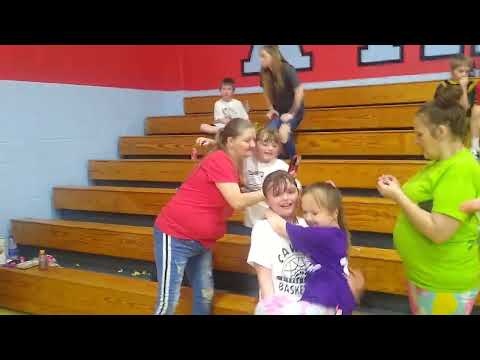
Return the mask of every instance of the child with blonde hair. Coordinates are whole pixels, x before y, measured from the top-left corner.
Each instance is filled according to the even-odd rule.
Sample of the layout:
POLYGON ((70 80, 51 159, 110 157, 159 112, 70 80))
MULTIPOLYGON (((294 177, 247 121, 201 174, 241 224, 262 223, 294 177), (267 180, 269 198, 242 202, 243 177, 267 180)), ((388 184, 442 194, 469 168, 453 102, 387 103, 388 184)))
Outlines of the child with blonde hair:
POLYGON ((348 254, 350 246, 350 237, 346 224, 340 191, 330 182, 320 182, 307 187, 302 194, 301 202, 307 227, 287 222, 277 214, 270 210, 266 212, 266 217, 273 230, 279 235, 289 239, 294 249, 306 255, 311 262, 306 270, 305 286, 303 294, 300 300, 296 301, 290 297, 276 295, 265 298, 260 301, 256 309, 256 314, 315 315, 332 315, 337 314, 350 315, 355 308, 363 287, 363 279, 360 273, 350 271, 349 267, 348 254))

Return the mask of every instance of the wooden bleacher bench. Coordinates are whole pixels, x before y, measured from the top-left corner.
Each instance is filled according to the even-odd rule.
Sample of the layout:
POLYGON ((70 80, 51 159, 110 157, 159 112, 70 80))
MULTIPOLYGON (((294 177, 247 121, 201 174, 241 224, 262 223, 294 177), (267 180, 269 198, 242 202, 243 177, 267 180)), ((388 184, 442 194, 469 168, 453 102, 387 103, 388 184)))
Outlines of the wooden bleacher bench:
MULTIPOLYGON (((12 232, 18 244, 62 250, 148 261, 154 261, 153 246, 153 229, 149 227, 142 227, 74 221, 26 219, 12 220, 12 232)), ((404 294, 401 287, 404 283, 403 271, 400 259, 395 250, 389 249, 381 249, 356 246, 352 248, 351 261, 354 266, 362 270, 367 278, 367 289, 373 291, 379 291, 398 294, 404 294)), ((214 249, 214 268, 221 271, 254 274, 254 270, 246 262, 250 245, 250 238, 246 236, 228 234, 218 242, 214 249)))
MULTIPOLYGON (((317 108, 371 105, 421 103, 432 99, 435 90, 438 85, 439 81, 424 82, 360 86, 343 88, 335 88, 308 90, 305 91, 305 108, 317 108)), ((187 97, 184 101, 185 114, 203 114, 212 112, 214 104, 219 98, 219 96, 204 96, 200 97, 187 97)), ((259 93, 251 94, 238 94, 234 97, 241 101, 248 101, 251 111, 264 111, 268 110, 264 100, 263 94, 259 93)))
MULTIPOLYGON (((153 248, 153 236, 151 227, 141 227, 73 221, 28 219, 12 220, 12 230, 18 244, 62 250, 148 261, 154 261, 153 248)), ((406 282, 400 258, 395 250, 353 246, 351 252, 350 259, 352 267, 361 269, 366 278, 366 290, 401 295, 406 295, 406 282)), ((215 270, 241 273, 254 274, 253 270, 246 262, 250 244, 249 236, 227 235, 214 247, 214 266, 215 270)), ((24 310, 26 309, 11 308, 15 310, 24 310)), ((1 301, 0 295, 0 305, 5 305, 1 301)), ((476 303, 480 304, 480 298, 476 303)))
MULTIPOLYGON (((204 123, 209 124, 213 124, 213 112, 212 114, 185 116, 152 117, 148 117, 145 122, 145 135, 162 134, 200 134, 200 125, 204 123)), ((257 122, 261 124, 265 124, 267 120, 266 116, 266 112, 259 112, 255 113, 250 113, 249 117, 252 122, 257 122)))
MULTIPOLYGON (((410 130, 382 130, 380 131, 364 131, 330 132, 300 133, 296 134, 297 150, 299 154, 306 155, 337 156, 419 156, 423 154, 419 146, 415 144, 415 133, 410 130)), ((173 135, 165 136, 151 135, 153 136, 121 137, 119 143, 119 152, 121 157, 132 156, 163 156, 167 155, 186 156, 190 155, 198 135, 173 135)), ((201 146, 198 153, 203 155, 209 151, 201 146)))
MULTIPOLYGON (((159 214, 161 209, 176 191, 175 189, 167 189, 132 187, 102 186, 94 186, 90 187, 54 187, 53 192, 53 198, 55 209, 61 209, 112 213, 155 216, 159 214)), ((389 233, 393 230, 394 223, 399 210, 393 201, 387 199, 374 197, 346 197, 342 199, 349 225, 350 230, 389 233)), ((230 221, 243 222, 243 212, 235 212, 230 221)))
MULTIPOLYGON (((43 315, 153 315, 156 298, 157 283, 151 281, 107 274, 64 268, 51 268, 46 271, 41 271, 37 268, 24 270, 0 268, 0 306, 13 310, 34 314, 43 315)), ((252 314, 257 300, 251 297, 216 291, 213 306, 213 313, 219 315, 245 315, 252 314)), ((188 288, 182 288, 180 300, 175 314, 187 314, 191 313, 192 291, 188 288)))
MULTIPOLYGON (((376 189, 376 180, 383 174, 394 174, 403 183, 421 169, 427 162, 423 160, 327 160, 314 159, 316 160, 303 160, 298 175, 299 180, 305 185, 311 184, 322 179, 334 179, 337 186, 341 188, 376 189)), ((151 182, 183 182, 197 163, 196 161, 181 159, 177 160, 167 159, 125 159, 121 160, 89 160, 89 179, 96 180, 134 181, 151 182)))
MULTIPOLYGON (((413 122, 415 114, 419 108, 419 104, 402 104, 398 105, 357 106, 340 108, 305 109, 305 115, 300 125, 296 131, 312 131, 366 129, 411 129, 413 126, 413 122)), ((145 135, 188 134, 195 134, 200 133, 200 124, 205 123, 212 123, 213 119, 213 106, 209 114, 162 117, 150 117, 145 120, 145 135)), ((249 114, 252 122, 257 122, 261 124, 267 124, 266 112, 263 111, 259 112, 253 112, 249 114)))

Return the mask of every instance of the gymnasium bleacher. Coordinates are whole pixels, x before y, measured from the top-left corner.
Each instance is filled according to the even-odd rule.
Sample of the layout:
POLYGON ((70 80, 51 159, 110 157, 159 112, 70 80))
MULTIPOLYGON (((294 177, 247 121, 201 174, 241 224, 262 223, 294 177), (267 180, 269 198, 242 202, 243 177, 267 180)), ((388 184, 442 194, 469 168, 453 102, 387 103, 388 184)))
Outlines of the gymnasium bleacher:
MULTIPOLYGON (((305 117, 296 134, 297 150, 304 157, 298 175, 301 182, 306 185, 316 181, 331 179, 342 189, 349 228, 353 232, 352 267, 361 269, 365 276, 368 294, 387 294, 406 297, 406 284, 400 258, 392 246, 391 235, 398 209, 392 201, 380 197, 375 189, 377 176, 391 172, 403 182, 425 165, 420 148, 415 143, 413 128, 414 115, 420 104, 432 98, 437 82, 419 82, 415 83, 312 90, 305 91, 305 117)), ((92 187, 58 186, 53 189, 53 206, 65 217, 58 219, 12 219, 12 234, 22 249, 33 252, 40 248, 67 254, 72 258, 90 255, 116 259, 117 263, 139 261, 152 264, 154 260, 152 229, 154 219, 196 163, 189 158, 195 138, 199 135, 199 124, 211 120, 215 97, 192 97, 184 100, 185 116, 165 117, 151 117, 145 120, 145 136, 119 138, 119 160, 104 159, 90 160, 88 170, 92 187)), ((57 261, 65 267, 40 271, 36 269, 23 270, 0 268, 0 307, 32 314, 152 314, 156 295, 155 277, 132 277, 128 273, 110 272, 76 267, 58 256, 57 261)), ((219 241, 214 251, 214 267, 231 289, 215 291, 214 314, 252 314, 256 302, 254 289, 245 292, 238 282, 247 277, 254 280, 254 272, 246 263, 250 239, 245 235, 230 233, 219 241)), ((262 94, 237 95, 238 100, 249 100, 252 121, 264 123, 266 109, 262 94)), ((190 313, 191 290, 184 286, 177 314, 190 313)), ((237 212, 229 219, 233 223, 242 222, 242 214, 237 212)))

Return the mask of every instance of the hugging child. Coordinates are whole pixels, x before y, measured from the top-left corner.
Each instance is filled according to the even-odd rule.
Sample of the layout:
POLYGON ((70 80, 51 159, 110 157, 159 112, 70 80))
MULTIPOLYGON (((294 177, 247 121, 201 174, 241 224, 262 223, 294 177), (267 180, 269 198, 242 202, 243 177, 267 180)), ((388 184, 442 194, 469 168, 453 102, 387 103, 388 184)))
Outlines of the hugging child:
POLYGON ((305 220, 309 227, 305 227, 286 221, 283 217, 271 210, 266 211, 266 219, 275 233, 283 238, 289 239, 293 248, 307 256, 311 262, 306 270, 305 288, 300 301, 278 294, 262 299, 257 306, 255 314, 316 315, 351 314, 355 308, 363 286, 363 279, 360 273, 352 274, 349 268, 348 254, 350 246, 350 236, 346 226, 340 191, 329 182, 321 182, 309 186, 304 190, 301 200, 305 220))
MULTIPOLYGON (((294 301, 298 301, 303 295, 306 272, 310 260, 303 254, 295 249, 287 238, 275 233, 266 219, 261 219, 254 224, 251 236, 251 243, 247 263, 255 269, 259 285, 260 300, 267 299, 275 295, 282 295, 290 298, 294 301)), ((268 206, 285 222, 307 226, 305 220, 296 216, 296 211, 300 194, 295 178, 285 171, 280 170, 270 173, 264 180, 262 188, 268 206)))
POLYGON ((221 81, 220 89, 221 99, 215 102, 214 109, 214 121, 213 125, 207 124, 201 124, 200 129, 201 132, 209 134, 216 134, 220 128, 224 128, 229 121, 234 118, 241 118, 249 121, 249 117, 243 103, 233 98, 234 91, 235 91, 234 80, 230 78, 226 78, 221 81))

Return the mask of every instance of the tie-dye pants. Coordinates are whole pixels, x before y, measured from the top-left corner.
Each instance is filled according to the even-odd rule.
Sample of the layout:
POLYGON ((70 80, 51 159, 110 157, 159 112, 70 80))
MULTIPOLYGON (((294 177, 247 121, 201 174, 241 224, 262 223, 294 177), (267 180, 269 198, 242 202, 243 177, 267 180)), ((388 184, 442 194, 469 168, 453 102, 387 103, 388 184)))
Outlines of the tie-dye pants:
POLYGON ((479 289, 474 289, 460 293, 436 292, 420 288, 411 282, 408 282, 408 294, 411 310, 414 315, 471 315, 479 289))

